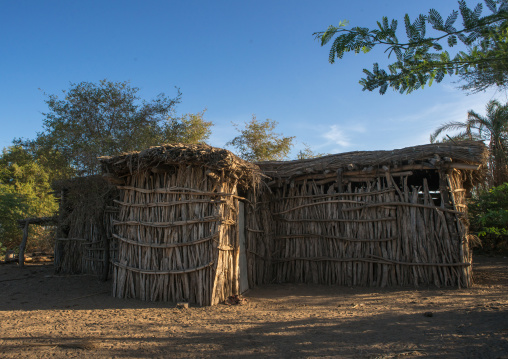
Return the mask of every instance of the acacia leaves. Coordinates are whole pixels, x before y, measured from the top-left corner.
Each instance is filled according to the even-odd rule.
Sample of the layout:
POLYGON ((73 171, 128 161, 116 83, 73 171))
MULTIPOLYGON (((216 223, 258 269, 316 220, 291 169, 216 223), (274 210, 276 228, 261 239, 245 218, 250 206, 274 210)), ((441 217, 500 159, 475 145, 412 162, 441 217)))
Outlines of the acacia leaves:
POLYGON ((385 69, 380 69, 376 62, 371 71, 364 69, 365 77, 360 80, 363 90, 371 91, 378 89, 383 95, 389 87, 401 93, 409 93, 426 85, 431 85, 434 81, 441 82, 446 75, 457 75, 467 82, 469 87, 463 88, 475 91, 484 89, 489 86, 505 84, 508 65, 507 53, 499 46, 507 41, 503 32, 508 26, 507 0, 484 0, 490 14, 482 16, 483 4, 478 4, 473 8, 469 8, 464 0, 458 2, 459 8, 445 18, 436 10, 432 8, 427 15, 419 15, 413 22, 406 13, 404 20, 405 40, 400 42, 397 34, 398 22, 384 17, 377 24, 377 28, 373 29, 362 27, 345 28, 348 23, 344 21, 337 26, 331 26, 324 32, 315 33, 316 38, 321 40, 321 47, 333 40, 329 55, 329 62, 333 64, 336 58, 342 59, 345 53, 350 52, 358 53, 367 52, 377 46, 384 47, 389 59, 393 53, 397 59, 385 69), (443 47, 453 48, 460 42, 468 47, 467 52, 460 51, 452 56, 443 47), (458 29, 456 23, 460 15, 462 22, 462 27, 458 29), (427 24, 433 31, 433 36, 427 36, 427 24))

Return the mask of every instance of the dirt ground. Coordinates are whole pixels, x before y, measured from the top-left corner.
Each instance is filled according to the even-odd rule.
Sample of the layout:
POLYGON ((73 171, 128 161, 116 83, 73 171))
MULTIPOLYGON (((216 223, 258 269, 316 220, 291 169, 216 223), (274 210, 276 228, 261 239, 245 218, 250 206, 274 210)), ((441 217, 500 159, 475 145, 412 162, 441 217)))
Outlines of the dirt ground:
POLYGON ((174 303, 157 303, 115 299, 110 296, 111 281, 104 283, 91 276, 54 276, 52 265, 29 265, 21 269, 15 264, 0 264, 0 358, 80 358, 84 357, 147 358, 233 357, 238 358, 279 357, 401 358, 425 357, 440 358, 508 358, 508 259, 504 257, 490 257, 476 256, 474 266, 476 285, 469 289, 443 288, 358 288, 303 285, 271 285, 253 289, 246 294, 247 303, 243 305, 220 305, 213 307, 177 309, 174 303))

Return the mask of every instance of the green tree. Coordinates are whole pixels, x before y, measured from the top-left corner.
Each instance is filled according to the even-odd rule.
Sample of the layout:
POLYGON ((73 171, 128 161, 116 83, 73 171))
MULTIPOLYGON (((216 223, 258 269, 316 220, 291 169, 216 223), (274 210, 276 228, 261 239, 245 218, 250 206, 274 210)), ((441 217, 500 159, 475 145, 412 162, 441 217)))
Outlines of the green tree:
POLYGON ((33 160, 32 156, 19 146, 14 146, 3 150, 0 160, 0 242, 5 246, 10 247, 17 246, 21 239, 21 232, 17 226, 17 220, 22 218, 52 216, 56 211, 58 206, 53 195, 51 194, 50 177, 50 171, 33 160))
POLYGON ((17 220, 27 217, 28 207, 25 197, 19 193, 17 193, 14 187, 0 182, 0 255, 3 255, 3 249, 13 248, 20 243, 21 238, 21 234, 17 224, 17 220))
POLYGON ((205 111, 194 114, 186 114, 179 117, 170 117, 164 125, 164 131, 162 134, 162 138, 157 141, 160 143, 196 143, 203 142, 209 139, 211 132, 212 122, 204 121, 204 115, 205 111))
POLYGON ((43 126, 44 131, 37 134, 37 138, 32 141, 17 141, 18 144, 23 144, 25 148, 32 148, 33 153, 57 153, 67 161, 68 166, 75 170, 77 175, 91 175, 100 173, 100 167, 96 157, 106 155, 115 155, 122 152, 140 150, 164 141, 161 134, 167 133, 168 119, 173 112, 176 104, 180 102, 181 95, 179 91, 176 97, 172 99, 162 94, 149 102, 140 99, 138 95, 139 88, 129 86, 129 82, 112 82, 103 79, 97 84, 89 82, 73 83, 62 99, 55 95, 49 95, 46 101, 49 111, 44 114, 43 126))
POLYGON ((51 183, 56 180, 71 178, 75 176, 76 170, 70 166, 70 161, 60 152, 48 146, 40 146, 41 142, 27 140, 15 139, 13 142, 13 148, 19 149, 14 152, 9 152, 8 155, 9 161, 14 164, 14 163, 21 164, 34 161, 45 169, 49 178, 48 182, 51 183))
POLYGON ((486 106, 486 115, 483 116, 470 109, 466 122, 449 122, 437 128, 430 138, 431 142, 436 142, 438 136, 447 131, 460 131, 455 134, 454 138, 459 139, 465 139, 482 140, 488 142, 489 154, 489 166, 493 183, 493 186, 499 186, 508 180, 508 161, 507 157, 508 143, 508 104, 503 105, 496 100, 491 100, 486 106))
POLYGON ((308 159, 316 158, 326 156, 326 154, 320 153, 315 153, 307 144, 303 143, 304 147, 304 148, 300 150, 297 154, 297 160, 308 159))
POLYGON ((503 251, 508 254, 508 182, 496 187, 492 188, 488 191, 480 193, 477 197, 472 199, 468 204, 471 229, 476 232, 481 240, 485 250, 503 251))
POLYGON ((454 11, 445 19, 435 9, 431 9, 427 15, 420 14, 412 23, 408 14, 404 16, 405 36, 404 40, 399 40, 402 34, 397 34, 398 21, 383 17, 381 22, 377 22, 377 28, 355 27, 346 30, 347 21, 340 22, 338 26, 329 26, 326 31, 313 34, 321 41, 321 47, 333 40, 329 55, 329 62, 333 64, 336 58, 341 59, 346 52, 365 53, 376 47, 384 47, 389 56, 395 53, 396 60, 389 65, 387 70, 382 69, 375 62, 372 71, 364 69, 365 77, 360 80, 363 90, 372 91, 379 88, 379 93, 384 94, 389 87, 401 93, 409 93, 426 85, 431 85, 433 81, 441 82, 445 75, 456 75, 467 83, 461 88, 475 92, 480 91, 492 86, 508 87, 508 0, 484 0, 490 14, 482 16, 483 4, 478 4, 473 8, 469 8, 464 0, 460 0, 458 11, 454 11), (445 46, 451 48, 458 45, 459 41, 468 47, 466 51, 457 51, 454 56, 442 48, 445 46), (427 23, 435 30, 432 36, 427 35, 427 23), (455 23, 459 16, 459 11, 462 19, 462 25, 456 28, 455 23))
POLYGON ((285 137, 281 134, 275 133, 274 131, 278 123, 269 119, 259 122, 253 114, 251 122, 245 122, 245 129, 239 129, 237 124, 233 124, 236 128, 240 135, 227 143, 226 146, 233 146, 238 150, 241 157, 248 161, 260 161, 281 160, 286 159, 293 145, 294 137, 285 137))

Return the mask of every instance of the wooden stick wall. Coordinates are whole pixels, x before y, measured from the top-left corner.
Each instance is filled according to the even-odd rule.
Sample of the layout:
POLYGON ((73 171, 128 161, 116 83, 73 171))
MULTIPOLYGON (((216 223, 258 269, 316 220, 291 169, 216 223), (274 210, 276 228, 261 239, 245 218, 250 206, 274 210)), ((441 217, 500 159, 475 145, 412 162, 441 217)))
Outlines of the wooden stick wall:
POLYGON ((439 286, 471 286, 471 255, 467 238, 467 228, 465 220, 465 192, 462 187, 463 175, 458 169, 440 173, 442 186, 438 192, 430 190, 426 179, 422 177, 420 186, 408 186, 408 178, 411 172, 394 179, 388 171, 385 176, 373 178, 343 180, 339 173, 336 185, 317 179, 289 183, 273 189, 271 194, 265 194, 261 204, 247 213, 248 230, 247 235, 249 280, 251 285, 273 282, 294 282, 364 286, 423 285, 432 284, 439 286))
POLYGON ((119 187, 123 192, 120 204, 119 220, 114 223, 119 252, 114 270, 113 296, 124 298, 128 297, 154 301, 187 301, 202 305, 216 304, 235 292, 238 287, 238 267, 234 260, 235 251, 238 247, 236 230, 238 210, 238 200, 235 196, 237 183, 198 166, 188 166, 183 164, 174 166, 174 170, 161 173, 140 172, 128 177, 128 185, 119 187))

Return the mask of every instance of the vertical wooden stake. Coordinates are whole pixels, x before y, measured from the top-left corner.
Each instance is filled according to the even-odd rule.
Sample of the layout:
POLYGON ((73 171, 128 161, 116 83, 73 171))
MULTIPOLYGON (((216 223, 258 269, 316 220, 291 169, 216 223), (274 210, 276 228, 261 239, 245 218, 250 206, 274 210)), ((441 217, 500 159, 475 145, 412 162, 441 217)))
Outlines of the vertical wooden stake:
POLYGON ((19 267, 24 267, 24 254, 27 241, 28 237, 29 219, 27 219, 26 218, 25 223, 23 230, 23 237, 22 241, 20 245, 20 250, 18 259, 19 261, 19 267))
POLYGON ((106 215, 105 211, 103 209, 102 213, 103 213, 100 219, 99 225, 99 229, 103 240, 104 251, 103 266, 102 281, 106 281, 108 280, 110 265, 110 238, 104 227, 104 222, 106 215))
POLYGON ((343 193, 342 172, 343 174, 342 168, 339 168, 337 171, 337 181, 338 193, 343 193))
POLYGON ((234 243, 233 258, 233 277, 232 275, 233 285, 232 287, 233 291, 233 295, 239 295, 240 293, 239 283, 240 267, 239 263, 240 247, 240 225, 239 218, 240 214, 239 205, 240 200, 236 199, 232 202, 236 205, 235 207, 237 210, 236 227, 234 243))
MULTIPOLYGON (((337 171, 337 181, 338 193, 342 193, 344 192, 343 185, 343 172, 342 168, 339 168, 337 171)), ((340 203, 339 202, 337 207, 338 213, 338 218, 341 219, 343 218, 342 208, 342 204, 340 203)))
POLYGON ((65 206, 64 199, 64 189, 62 189, 60 195, 59 213, 55 244, 54 251, 54 267, 56 273, 60 272, 62 263, 63 251, 64 243, 58 238, 64 238, 63 223, 65 206))

